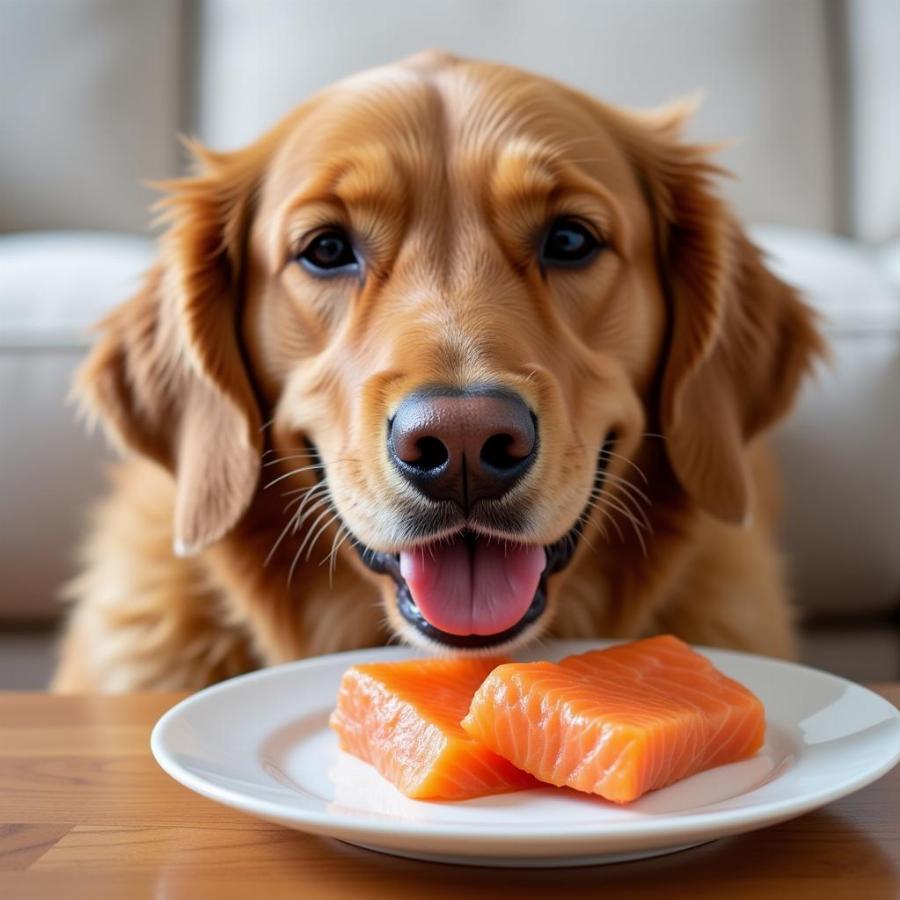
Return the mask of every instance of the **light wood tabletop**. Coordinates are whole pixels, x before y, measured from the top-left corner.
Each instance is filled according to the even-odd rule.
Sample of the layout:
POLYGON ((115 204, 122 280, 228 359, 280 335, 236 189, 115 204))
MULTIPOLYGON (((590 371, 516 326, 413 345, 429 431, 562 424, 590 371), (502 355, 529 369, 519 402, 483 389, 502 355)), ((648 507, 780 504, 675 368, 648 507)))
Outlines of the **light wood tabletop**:
MULTIPOLYGON (((661 858, 600 867, 547 870, 511 870, 459 867, 402 860, 266 824, 197 796, 173 781, 158 768, 149 751, 149 732, 157 718, 181 697, 175 694, 69 697, 22 693, 0 695, 0 896, 6 900, 36 898, 57 900, 153 898, 159 900, 250 898, 390 898, 559 897, 698 898, 801 898, 871 900, 900 897, 900 767, 859 793, 791 822, 661 858)), ((876 687, 881 694, 900 706, 900 684, 876 687)))

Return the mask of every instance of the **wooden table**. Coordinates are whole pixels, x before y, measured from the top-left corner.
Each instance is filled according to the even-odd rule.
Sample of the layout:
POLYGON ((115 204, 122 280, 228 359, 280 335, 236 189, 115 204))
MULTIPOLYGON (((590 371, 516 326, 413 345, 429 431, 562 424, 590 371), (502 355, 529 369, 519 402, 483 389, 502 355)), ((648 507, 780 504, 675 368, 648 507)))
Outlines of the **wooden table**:
MULTIPOLYGON (((71 698, 37 694, 0 694, 0 897, 63 900, 152 898, 156 900, 346 898, 517 898, 645 897, 660 900, 705 897, 757 900, 849 898, 863 900, 900 897, 900 767, 867 789, 793 822, 653 860, 583 869, 509 870, 458 867, 401 860, 263 823, 205 800, 174 782, 157 767, 149 752, 149 732, 155 720, 181 697, 172 693, 71 698)), ((900 704, 900 683, 877 689, 894 703, 900 704)))

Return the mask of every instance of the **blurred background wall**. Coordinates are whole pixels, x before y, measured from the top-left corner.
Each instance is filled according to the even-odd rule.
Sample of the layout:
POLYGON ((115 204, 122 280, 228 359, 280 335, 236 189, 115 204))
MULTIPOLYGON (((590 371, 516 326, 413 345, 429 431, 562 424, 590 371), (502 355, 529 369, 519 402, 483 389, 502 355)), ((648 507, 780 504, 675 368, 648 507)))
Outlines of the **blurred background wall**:
POLYGON ((719 158, 737 176, 722 186, 783 274, 806 291, 835 347, 835 365, 806 390, 796 415, 777 437, 786 480, 785 546, 813 660, 864 679, 900 675, 897 613, 900 596, 900 164, 900 3, 894 0, 465 0, 184 0, 0 0, 0 406, 0 489, 4 513, 0 529, 0 684, 38 685, 48 664, 52 629, 59 616, 58 586, 70 573, 90 501, 99 495, 107 452, 99 439, 88 440, 64 404, 68 378, 86 346, 88 326, 131 290, 154 254, 147 207, 154 194, 141 181, 177 174, 184 162, 176 135, 190 132, 220 150, 248 142, 310 93, 342 76, 432 46, 523 66, 565 81, 612 102, 648 108, 699 91, 703 99, 688 136, 701 140, 735 139, 719 158))

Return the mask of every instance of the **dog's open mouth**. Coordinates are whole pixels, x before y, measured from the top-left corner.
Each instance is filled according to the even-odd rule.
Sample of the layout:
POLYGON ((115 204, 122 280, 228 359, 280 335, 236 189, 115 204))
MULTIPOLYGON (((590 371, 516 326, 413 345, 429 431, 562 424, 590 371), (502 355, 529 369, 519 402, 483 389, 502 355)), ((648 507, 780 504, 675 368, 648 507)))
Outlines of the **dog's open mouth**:
MULTIPOLYGON (((543 615, 546 605, 548 577, 566 567, 575 552, 590 511, 589 503, 570 531, 551 545, 538 545, 499 540, 464 529, 448 539, 444 538, 397 553, 375 552, 356 541, 355 546, 363 562, 375 573, 391 575, 396 584, 398 610, 405 620, 431 641, 453 647, 476 649, 500 645, 512 640, 543 615)), ((611 435, 599 455, 594 484, 595 492, 602 486, 612 440, 611 435)))

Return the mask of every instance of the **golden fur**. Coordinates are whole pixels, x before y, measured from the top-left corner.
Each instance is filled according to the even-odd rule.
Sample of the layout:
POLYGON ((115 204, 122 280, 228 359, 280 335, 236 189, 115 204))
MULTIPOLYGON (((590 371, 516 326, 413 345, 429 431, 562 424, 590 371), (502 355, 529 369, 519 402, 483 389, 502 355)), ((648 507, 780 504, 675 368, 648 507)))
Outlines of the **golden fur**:
POLYGON ((529 504, 527 541, 549 544, 567 533, 590 499, 591 519, 571 565, 550 580, 548 613, 522 640, 546 628, 566 637, 634 637, 665 629, 692 641, 788 656, 793 652, 790 615, 772 530, 777 511, 775 475, 758 435, 789 408, 801 378, 822 348, 807 307, 770 272, 712 187, 717 173, 705 150, 680 140, 683 109, 642 116, 608 107, 561 85, 512 69, 430 53, 347 80, 308 101, 247 150, 221 155, 196 147, 199 174, 168 184, 161 257, 139 294, 105 320, 100 341, 80 373, 76 390, 128 455, 95 519, 54 684, 59 691, 198 688, 229 675, 298 657, 415 636, 396 610, 393 581, 370 573, 349 545, 348 530, 375 551, 407 546, 428 509, 389 466, 384 425, 401 398, 422 385, 491 382, 516 390, 540 416, 541 451, 531 473, 509 502, 529 504), (608 248, 586 269, 541 273, 534 262, 534 239, 548 220, 563 213, 594 222, 608 248), (293 262, 306 236, 338 221, 366 248, 365 279, 313 280, 293 262), (617 436, 603 493, 590 498, 598 450, 609 432, 617 436), (327 472, 327 490, 318 483, 304 440, 313 440, 327 472), (285 491, 303 511, 292 532, 285 491))

